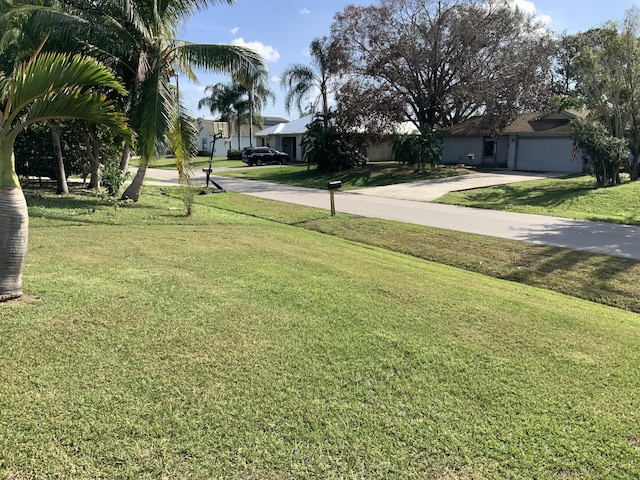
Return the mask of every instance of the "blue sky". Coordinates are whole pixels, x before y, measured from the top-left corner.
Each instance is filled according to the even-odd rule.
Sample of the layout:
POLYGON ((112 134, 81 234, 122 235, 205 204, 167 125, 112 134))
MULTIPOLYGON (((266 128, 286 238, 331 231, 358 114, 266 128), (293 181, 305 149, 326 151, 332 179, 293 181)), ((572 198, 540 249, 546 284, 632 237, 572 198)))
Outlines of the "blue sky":
MULTIPOLYGON (((329 35, 334 14, 343 10, 348 4, 363 5, 377 4, 379 0, 236 0, 233 5, 217 5, 192 17, 182 30, 179 38, 198 43, 234 44, 248 46, 260 52, 264 57, 272 79, 271 85, 276 97, 276 103, 270 103, 263 111, 263 115, 279 116, 291 119, 297 118, 297 111, 286 112, 283 105, 284 92, 279 88, 279 76, 286 67, 293 63, 310 64, 308 46, 313 38, 329 35)), ((620 21, 628 9, 640 5, 640 1, 626 0, 511 0, 542 19, 548 28, 558 33, 573 33, 601 25, 608 20, 620 21)), ((212 118, 207 109, 197 110, 197 101, 204 96, 203 90, 206 85, 229 81, 228 77, 198 72, 199 85, 182 78, 180 84, 182 98, 196 117, 212 118)))

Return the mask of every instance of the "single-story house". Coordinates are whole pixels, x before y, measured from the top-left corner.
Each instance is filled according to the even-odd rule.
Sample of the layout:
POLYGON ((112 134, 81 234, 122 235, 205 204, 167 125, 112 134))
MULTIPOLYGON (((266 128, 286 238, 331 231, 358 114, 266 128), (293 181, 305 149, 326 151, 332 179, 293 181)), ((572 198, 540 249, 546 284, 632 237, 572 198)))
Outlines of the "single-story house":
POLYGON ((203 154, 210 154, 211 150, 211 144, 214 134, 218 135, 222 133, 222 138, 215 141, 215 145, 214 156, 225 156, 228 149, 241 149, 252 145, 258 145, 258 141, 256 133, 261 129, 267 128, 288 121, 282 117, 263 116, 263 124, 261 127, 254 125, 251 132, 254 141, 250 141, 249 125, 241 125, 239 134, 237 125, 234 121, 230 123, 200 118, 197 119, 199 131, 198 149, 203 154))
POLYGON ((513 170, 528 171, 548 171, 574 173, 581 173, 586 169, 581 153, 576 147, 572 138, 569 125, 570 121, 578 117, 585 118, 588 112, 571 111, 567 110, 560 112, 523 114, 505 128, 503 132, 497 136, 489 134, 483 126, 482 117, 473 117, 462 123, 441 130, 443 141, 443 163, 503 167, 513 170))
MULTIPOLYGON (((306 161, 303 157, 301 145, 302 140, 307 130, 307 126, 313 121, 314 115, 311 114, 289 122, 280 124, 260 131, 256 135, 258 141, 258 145, 271 147, 289 154, 290 159, 301 162, 306 161)), ((365 155, 371 162, 393 160, 392 145, 392 141, 387 141, 380 144, 365 146, 365 155)), ((412 134, 419 131, 411 122, 406 122, 397 126, 395 133, 392 135, 407 134, 412 134)))
POLYGON ((313 121, 314 115, 309 115, 287 122, 282 122, 259 131, 255 134, 256 140, 256 145, 263 146, 267 146, 287 153, 291 161, 304 161, 301 145, 302 139, 307 130, 307 125, 313 121))

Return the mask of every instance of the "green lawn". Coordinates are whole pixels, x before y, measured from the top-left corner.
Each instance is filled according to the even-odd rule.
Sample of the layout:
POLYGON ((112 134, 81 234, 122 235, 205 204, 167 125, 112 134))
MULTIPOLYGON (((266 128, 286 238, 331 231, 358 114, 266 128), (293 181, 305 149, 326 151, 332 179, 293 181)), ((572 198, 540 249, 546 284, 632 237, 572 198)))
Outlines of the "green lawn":
POLYGON ((615 187, 596 189, 594 177, 588 176, 578 176, 567 178, 551 179, 519 183, 458 192, 452 192, 440 198, 436 202, 476 207, 572 218, 630 224, 640 224, 640 182, 629 182, 615 187))
POLYGON ((446 166, 441 166, 434 169, 429 169, 425 172, 415 173, 413 167, 395 162, 378 162, 370 163, 363 167, 341 172, 320 173, 313 167, 309 171, 306 165, 293 165, 270 168, 257 167, 241 169, 223 173, 223 175, 247 179, 273 182, 305 187, 326 189, 328 181, 341 180, 343 190, 403 183, 468 174, 473 171, 465 168, 446 166))
MULTIPOLYGON (((507 478, 637 478, 640 474, 640 321, 637 314, 435 263, 341 237, 341 230, 386 229, 402 245, 393 223, 367 225, 366 220, 339 214, 333 219, 323 211, 227 194, 198 197, 194 216, 186 218, 174 191, 147 188, 139 204, 110 203, 87 197, 62 198, 35 193, 27 198, 32 212, 30 250, 25 275, 25 292, 39 298, 0 305, 0 472, 7 478, 177 478, 419 478, 484 479, 507 478)), ((405 249, 421 238, 418 231, 404 241, 405 249)))

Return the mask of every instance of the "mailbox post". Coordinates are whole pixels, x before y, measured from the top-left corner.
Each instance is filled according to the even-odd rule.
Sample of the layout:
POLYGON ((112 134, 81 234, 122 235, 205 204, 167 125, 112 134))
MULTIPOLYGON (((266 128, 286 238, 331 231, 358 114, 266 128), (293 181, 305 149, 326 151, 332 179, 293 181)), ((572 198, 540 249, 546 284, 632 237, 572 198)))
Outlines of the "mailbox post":
POLYGON ((335 216, 335 206, 334 195, 335 191, 340 189, 341 187, 341 181, 338 180, 334 181, 328 182, 327 187, 329 191, 330 195, 330 200, 331 216, 335 216))

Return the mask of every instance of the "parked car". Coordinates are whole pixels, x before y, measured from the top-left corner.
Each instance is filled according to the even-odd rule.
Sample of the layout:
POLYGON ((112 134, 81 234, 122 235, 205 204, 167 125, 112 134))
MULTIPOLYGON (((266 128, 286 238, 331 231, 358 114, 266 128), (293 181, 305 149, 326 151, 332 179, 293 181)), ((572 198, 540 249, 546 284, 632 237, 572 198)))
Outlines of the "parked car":
POLYGON ((289 160, 289 154, 267 147, 254 147, 252 148, 244 148, 242 155, 242 161, 249 166, 258 165, 258 166, 269 163, 287 164, 289 160))

